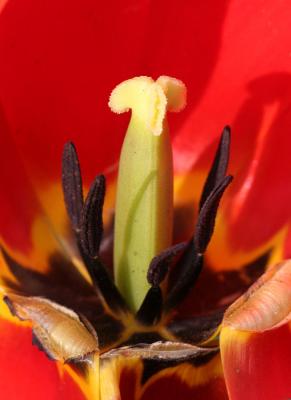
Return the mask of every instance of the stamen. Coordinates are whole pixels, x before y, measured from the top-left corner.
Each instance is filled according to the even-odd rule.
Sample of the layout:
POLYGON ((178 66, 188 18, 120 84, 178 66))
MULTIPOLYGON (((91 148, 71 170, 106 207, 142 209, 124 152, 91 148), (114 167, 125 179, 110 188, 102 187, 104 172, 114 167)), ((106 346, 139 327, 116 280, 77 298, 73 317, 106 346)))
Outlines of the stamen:
POLYGON ((62 177, 64 197, 67 209, 75 235, 80 254, 95 286, 97 287, 103 299, 112 310, 128 310, 126 303, 113 282, 106 268, 100 260, 98 255, 103 229, 102 211, 105 193, 105 179, 103 175, 97 176, 90 189, 84 204, 83 197, 82 182, 79 162, 75 146, 69 141, 64 147, 62 163, 62 177))
POLYGON ((166 276, 168 272, 171 263, 174 257, 176 256, 186 248, 187 243, 183 242, 170 247, 163 251, 158 255, 152 259, 148 271, 147 277, 148 281, 151 285, 155 287, 159 286, 166 276))
POLYGON ((195 252, 195 248, 192 240, 178 263, 176 267, 179 271, 180 268, 182 271, 177 281, 167 296, 164 305, 164 309, 166 312, 176 307, 188 294, 190 290, 193 286, 199 276, 203 266, 203 255, 200 255, 195 252))
POLYGON ((229 158, 230 142, 230 127, 226 126, 223 130, 218 148, 212 165, 205 183, 200 200, 199 209, 201 209, 206 200, 209 196, 211 192, 217 185, 225 176, 227 170, 229 158))
POLYGON ((83 258, 92 279, 95 285, 111 310, 119 311, 117 310, 129 311, 125 301, 117 288, 114 283, 107 270, 99 258, 97 257, 92 258, 83 254, 83 258))
POLYGON ((167 310, 174 307, 185 298, 196 281, 203 267, 203 255, 207 247, 213 233, 218 206, 222 196, 225 190, 232 180, 232 176, 226 176, 223 180, 210 194, 203 206, 199 214, 193 239, 189 243, 188 247, 176 266, 177 269, 182 271, 178 280, 171 290, 165 302, 165 309, 167 310))
POLYGON ((233 177, 229 175, 222 180, 210 194, 204 203, 198 217, 198 220, 196 225, 194 239, 194 243, 197 253, 203 254, 205 251, 208 245, 213 233, 215 222, 217 212, 220 201, 225 190, 233 180, 233 177))
POLYGON ((95 179, 93 183, 90 188, 89 192, 86 198, 82 214, 81 223, 81 229, 80 233, 81 243, 83 249, 85 253, 91 257, 96 257, 98 254, 103 232, 103 222, 102 215, 105 192, 105 177, 102 175, 98 175, 95 179))
POLYGON ((166 276, 168 272, 171 263, 174 257, 176 256, 186 248, 187 243, 183 242, 170 247, 163 251, 157 256, 153 258, 150 264, 148 271, 147 277, 148 281, 152 286, 148 291, 142 304, 139 310, 136 315, 137 319, 144 324, 149 325, 159 321, 161 317, 163 301, 162 296, 161 290, 159 286, 166 276))
POLYGON ((213 233, 217 211, 221 199, 224 192, 231 182, 233 178, 231 175, 224 177, 227 168, 229 155, 230 134, 230 130, 227 126, 223 132, 217 152, 209 174, 205 184, 200 202, 200 209, 194 235, 176 266, 176 270, 179 271, 179 278, 170 291, 165 301, 164 309, 167 311, 173 308, 188 295, 190 290, 196 281, 203 267, 203 255, 205 252, 213 233))
POLYGON ((159 286, 155 287, 151 287, 147 293, 139 309, 136 314, 136 319, 143 324, 148 326, 153 325, 159 321, 161 316, 163 300, 161 290, 159 286))
POLYGON ((74 144, 71 142, 67 142, 64 147, 62 161, 62 180, 64 199, 68 214, 74 231, 77 232, 79 231, 81 222, 81 217, 83 206, 83 199, 82 182, 79 162, 76 150, 74 144))

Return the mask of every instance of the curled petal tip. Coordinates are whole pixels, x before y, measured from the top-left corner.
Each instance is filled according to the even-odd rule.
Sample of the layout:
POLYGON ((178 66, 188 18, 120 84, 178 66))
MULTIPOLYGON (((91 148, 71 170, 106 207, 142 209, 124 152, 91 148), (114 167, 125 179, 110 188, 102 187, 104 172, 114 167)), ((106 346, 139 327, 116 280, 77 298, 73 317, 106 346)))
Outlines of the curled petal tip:
POLYGON ((4 299, 12 315, 16 316, 23 321, 30 321, 32 324, 35 344, 48 355, 48 357, 62 362, 75 361, 86 361, 91 362, 92 357, 99 352, 97 335, 91 326, 86 320, 82 321, 76 313, 65 307, 41 297, 26 297, 9 293, 9 296, 5 296, 4 299))
POLYGON ((284 324, 291 320, 291 260, 287 260, 271 268, 241 297, 233 304, 227 310, 224 317, 223 325, 231 327, 238 330, 262 332, 263 331, 269 330, 284 324))

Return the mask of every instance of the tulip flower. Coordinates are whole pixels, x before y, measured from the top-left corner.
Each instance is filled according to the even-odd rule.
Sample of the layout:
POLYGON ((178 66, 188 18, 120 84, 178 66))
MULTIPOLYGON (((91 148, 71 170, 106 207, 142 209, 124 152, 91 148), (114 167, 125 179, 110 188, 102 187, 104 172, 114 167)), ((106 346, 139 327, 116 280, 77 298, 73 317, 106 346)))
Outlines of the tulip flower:
POLYGON ((238 1, 229 4, 225 1, 201 5, 168 3, 156 5, 112 2, 111 7, 90 2, 52 2, 45 4, 9 0, 1 3, 0 49, 1 53, 1 127, 2 157, 1 242, 4 250, 1 262, 1 286, 11 311, 19 317, 12 317, 6 305, 1 302, 0 341, 1 377, 0 387, 2 398, 57 399, 97 399, 101 389, 102 398, 174 398, 231 399, 252 398, 277 399, 290 397, 290 263, 273 267, 290 253, 288 246, 288 223, 290 211, 288 128, 289 124, 289 81, 288 64, 289 12, 287 3, 260 2, 244 5, 238 1), (138 75, 160 76, 163 72, 183 79, 189 89, 188 107, 170 123, 174 148, 175 176, 175 244, 190 239, 198 215, 199 199, 218 141, 217 136, 225 123, 231 123, 233 134, 229 171, 236 177, 221 201, 213 237, 207 249, 204 268, 195 286, 175 309, 172 328, 183 347, 167 348, 167 357, 157 365, 155 359, 165 348, 148 346, 158 341, 154 336, 143 346, 117 346, 121 331, 119 321, 101 307, 88 272, 80 260, 65 212, 60 181, 61 150, 65 142, 73 140, 78 151, 83 173, 85 194, 95 173, 105 172, 108 184, 104 208, 104 240, 100 249, 103 259, 110 261, 115 168, 127 120, 112 116, 107 109, 108 93, 119 81, 138 75), (63 323, 74 327, 62 342, 50 342, 46 350, 55 361, 51 361, 35 347, 44 347, 43 326, 26 313, 34 311, 41 306, 52 319, 61 314, 63 323), (244 292, 268 268, 266 274, 226 311, 221 322, 224 309, 244 292), (106 344, 117 343, 112 351, 99 360, 99 349, 106 354, 106 344), (31 322, 20 322, 18 318, 34 321, 34 341, 37 346, 31 346, 31 322), (82 365, 79 358, 84 356, 83 345, 91 358, 82 365), (90 325, 103 325, 97 338, 90 325), (34 304, 22 294, 37 297, 34 304), (80 343, 76 332, 89 340, 80 343), (220 335, 220 354, 217 350, 220 335))

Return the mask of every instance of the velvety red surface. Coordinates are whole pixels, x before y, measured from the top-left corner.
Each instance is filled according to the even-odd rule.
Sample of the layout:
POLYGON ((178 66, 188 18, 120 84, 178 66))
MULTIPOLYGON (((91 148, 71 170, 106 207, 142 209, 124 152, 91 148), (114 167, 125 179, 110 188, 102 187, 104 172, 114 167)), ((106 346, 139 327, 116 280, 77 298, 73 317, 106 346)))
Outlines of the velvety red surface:
POLYGON ((0 349, 0 362, 1 368, 0 391, 0 397, 9 400, 19 399, 24 400, 61 400, 66 399, 83 400, 85 399, 79 389, 66 372, 62 380, 57 370, 56 364, 48 360, 46 356, 31 344, 31 330, 2 320, 0 320, 0 330, 1 334, 0 349))
MULTIPOLYGON (((182 2, 177 9, 177 1, 112 1, 100 3, 94 0, 82 1, 53 0, 48 2, 8 0, 2 8, 0 16, 0 93, 2 112, 5 116, 12 137, 34 184, 40 188, 50 181, 59 180, 61 150, 65 140, 72 139, 77 144, 87 180, 117 160, 124 131, 128 117, 113 115, 107 106, 108 96, 114 85, 131 76, 144 74, 156 77, 161 74, 173 75, 185 81, 189 89, 188 106, 184 112, 170 118, 174 140, 176 170, 185 170, 197 164, 204 167, 209 164, 209 146, 227 122, 234 128, 230 171, 236 176, 231 190, 233 198, 229 214, 232 245, 236 248, 251 248, 266 240, 289 219, 291 194, 289 153, 290 101, 290 64, 289 25, 291 11, 287 1, 278 2, 258 0, 246 3, 239 0, 231 2, 226 0, 197 2, 182 2)), ((5 151, 0 162, 9 170, 10 179, 14 180, 18 170, 12 157, 5 151)))

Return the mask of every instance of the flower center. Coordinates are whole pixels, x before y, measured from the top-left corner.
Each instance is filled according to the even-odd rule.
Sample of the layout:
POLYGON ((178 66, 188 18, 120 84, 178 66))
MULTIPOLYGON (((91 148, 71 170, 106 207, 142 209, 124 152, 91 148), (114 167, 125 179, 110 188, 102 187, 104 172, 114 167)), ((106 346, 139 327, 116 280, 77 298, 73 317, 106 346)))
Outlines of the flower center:
POLYGON ((66 144, 63 156, 63 186, 65 202, 81 255, 92 279, 103 299, 110 309, 132 314, 137 322, 147 326, 156 324, 185 298, 200 274, 203 264, 203 257, 213 233, 217 211, 221 197, 232 180, 232 176, 226 176, 229 155, 230 137, 230 130, 227 126, 223 131, 217 152, 202 193, 195 231, 189 241, 172 245, 173 205, 173 188, 172 157, 167 125, 165 119, 167 109, 180 110, 185 103, 185 86, 174 78, 162 77, 155 82, 148 77, 139 77, 122 83, 111 93, 110 106, 115 112, 122 112, 132 108, 132 116, 120 156, 115 224, 114 247, 114 260, 115 284, 111 278, 99 255, 99 249, 103 230, 102 210, 105 193, 105 179, 103 175, 97 176, 92 184, 85 201, 83 195, 80 167, 75 147, 71 142, 66 144), (173 264, 175 260, 176 281, 171 286, 167 285, 167 277, 173 264))

